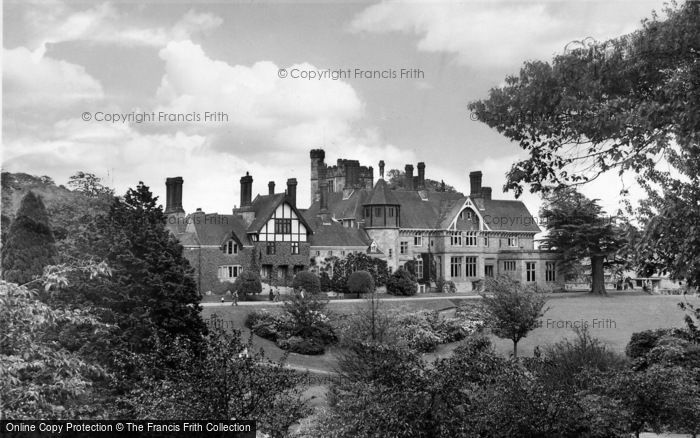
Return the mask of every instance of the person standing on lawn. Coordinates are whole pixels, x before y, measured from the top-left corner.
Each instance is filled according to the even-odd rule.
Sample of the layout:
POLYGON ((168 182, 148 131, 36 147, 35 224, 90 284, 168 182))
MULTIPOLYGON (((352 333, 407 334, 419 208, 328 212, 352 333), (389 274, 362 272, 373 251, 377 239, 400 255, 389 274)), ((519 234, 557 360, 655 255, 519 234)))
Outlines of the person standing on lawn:
POLYGON ((238 292, 239 291, 234 291, 232 297, 233 295, 233 305, 238 306, 239 297, 238 292))

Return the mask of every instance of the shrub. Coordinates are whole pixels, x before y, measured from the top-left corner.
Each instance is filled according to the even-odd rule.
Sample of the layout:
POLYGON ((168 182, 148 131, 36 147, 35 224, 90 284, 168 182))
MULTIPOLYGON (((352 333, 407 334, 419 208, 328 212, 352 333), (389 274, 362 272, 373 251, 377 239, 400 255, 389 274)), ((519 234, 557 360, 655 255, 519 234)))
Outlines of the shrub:
POLYGON ((372 293, 375 289, 375 285, 374 280, 371 274, 367 271, 356 271, 351 274, 348 279, 347 283, 347 287, 348 291, 352 293, 356 293, 358 298, 360 294, 372 293))
POLYGON ((328 292, 332 290, 331 287, 331 280, 328 273, 326 271, 322 271, 320 275, 320 287, 322 292, 328 292))
POLYGON ((313 273, 308 271, 302 271, 297 273, 293 280, 292 287, 296 290, 302 289, 308 293, 317 294, 321 292, 321 283, 319 277, 313 273))
POLYGON ((254 295, 262 293, 262 286, 259 273, 248 270, 244 270, 235 281, 233 287, 234 291, 238 292, 239 295, 242 299, 249 295, 254 295))
POLYGON ((302 338, 297 336, 293 336, 286 339, 281 339, 277 340, 277 345, 283 349, 295 353, 307 355, 320 355, 324 353, 325 349, 323 343, 316 339, 302 338))
POLYGON ((657 329, 653 330, 647 330, 633 334, 630 341, 627 346, 625 351, 627 356, 633 359, 644 357, 655 347, 660 338, 669 334, 671 330, 667 329, 657 329))
POLYGON ((417 290, 416 281, 406 269, 399 269, 390 277, 387 283, 387 293, 397 296, 408 296, 415 295, 417 290))

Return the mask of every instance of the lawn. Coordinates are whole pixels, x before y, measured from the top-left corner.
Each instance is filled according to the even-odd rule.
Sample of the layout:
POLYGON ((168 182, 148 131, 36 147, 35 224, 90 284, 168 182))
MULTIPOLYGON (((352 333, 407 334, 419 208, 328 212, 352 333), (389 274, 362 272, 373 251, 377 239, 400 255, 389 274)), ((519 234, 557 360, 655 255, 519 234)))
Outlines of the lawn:
MULTIPOLYGON (((632 334, 647 329, 682 326, 684 313, 677 307, 683 296, 665 296, 623 293, 612 293, 606 297, 592 296, 588 294, 577 294, 555 295, 548 302, 549 309, 541 321, 541 327, 534 330, 519 343, 519 354, 525 356, 532 355, 534 347, 553 343, 567 337, 573 338, 573 325, 588 324, 591 334, 607 343, 614 350, 622 353, 632 334)), ((281 306, 262 304, 254 306, 239 306, 205 307, 202 312, 205 319, 215 314, 224 321, 225 327, 242 330, 247 337, 249 332, 244 325, 246 315, 251 311, 265 308, 272 312, 281 312, 281 306)), ((452 299, 389 301, 382 304, 387 308, 408 312, 424 309, 437 310, 449 310, 463 301, 456 297, 452 299)), ((292 366, 330 372, 334 371, 336 362, 332 350, 320 356, 308 356, 291 353, 286 361, 292 366)), ((279 360, 284 354, 273 342, 254 336, 254 344, 256 348, 262 347, 271 359, 279 360)), ((330 302, 329 309, 338 314, 354 313, 359 303, 349 303, 339 300, 330 302)), ((512 350, 512 342, 492 337, 496 350, 508 356, 512 350)), ((458 343, 439 346, 436 352, 426 356, 427 359, 448 356, 458 343)), ((700 301, 696 298, 688 297, 692 301, 700 301)))

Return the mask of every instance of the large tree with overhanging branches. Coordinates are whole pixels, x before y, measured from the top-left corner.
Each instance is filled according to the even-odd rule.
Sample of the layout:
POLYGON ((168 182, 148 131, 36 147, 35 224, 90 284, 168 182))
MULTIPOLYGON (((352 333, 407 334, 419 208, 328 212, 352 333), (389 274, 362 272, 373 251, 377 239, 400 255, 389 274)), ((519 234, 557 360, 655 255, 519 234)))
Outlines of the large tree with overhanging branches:
POLYGON ((700 3, 690 1, 665 7, 662 16, 655 13, 634 33, 599 42, 589 38, 573 42, 550 62, 528 60, 517 75, 507 77, 503 86, 491 89, 487 98, 470 104, 469 108, 479 119, 519 145, 529 156, 511 165, 504 188, 520 196, 527 186, 533 192, 547 192, 553 187, 582 185, 609 171, 634 174, 650 196, 638 213, 645 230, 638 244, 639 263, 642 267, 670 272, 673 277, 687 279, 690 284, 700 284, 700 227, 695 225, 700 214, 700 111, 700 3), (669 166, 658 166, 661 161, 669 166))

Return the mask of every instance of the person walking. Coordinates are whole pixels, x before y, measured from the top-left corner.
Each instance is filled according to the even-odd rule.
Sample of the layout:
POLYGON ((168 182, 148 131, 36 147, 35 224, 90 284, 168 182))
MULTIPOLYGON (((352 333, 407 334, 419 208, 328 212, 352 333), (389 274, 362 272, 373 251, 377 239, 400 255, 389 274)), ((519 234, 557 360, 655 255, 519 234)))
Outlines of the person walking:
POLYGON ((225 302, 224 296, 222 295, 220 300, 222 304, 225 302))
POLYGON ((233 305, 238 306, 239 297, 238 292, 239 291, 234 291, 233 294, 233 305))

